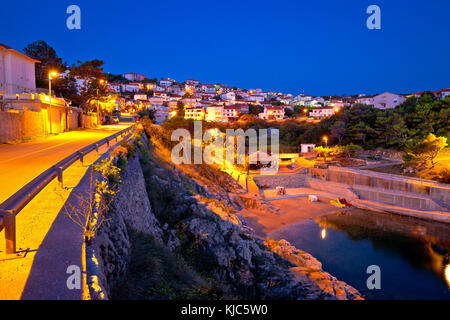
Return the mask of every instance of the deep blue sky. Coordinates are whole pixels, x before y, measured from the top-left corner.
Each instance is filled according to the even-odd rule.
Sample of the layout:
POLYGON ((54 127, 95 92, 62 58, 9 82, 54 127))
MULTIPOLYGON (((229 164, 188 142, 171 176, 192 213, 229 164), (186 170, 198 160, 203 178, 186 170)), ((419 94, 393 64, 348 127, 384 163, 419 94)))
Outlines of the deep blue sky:
POLYGON ((196 78, 203 82, 217 83, 297 94, 303 92, 318 95, 373 93, 388 91, 400 93, 450 87, 450 0, 319 0, 197 1, 193 0, 129 1, 118 0, 102 1, 59 0, 51 1, 22 1, 0 0, 0 28, 3 32, 0 42, 20 50, 34 40, 44 40, 56 49, 57 54, 70 64, 80 60, 101 59, 106 62, 105 71, 113 73, 136 72, 145 74, 149 77, 170 77, 180 81, 190 78, 196 78), (82 15, 82 29, 73 31, 66 29, 66 7, 72 4, 80 5, 82 15), (380 5, 381 10, 382 30, 368 30, 366 26, 366 8, 372 4, 380 5))

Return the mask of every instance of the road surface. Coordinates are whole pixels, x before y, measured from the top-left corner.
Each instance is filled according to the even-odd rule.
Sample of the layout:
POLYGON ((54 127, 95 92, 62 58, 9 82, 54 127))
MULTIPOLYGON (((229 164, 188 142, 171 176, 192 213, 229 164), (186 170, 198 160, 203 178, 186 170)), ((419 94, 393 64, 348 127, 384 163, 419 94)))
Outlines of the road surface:
POLYGON ((0 204, 42 172, 66 157, 78 150, 86 146, 113 134, 129 126, 130 124, 113 125, 103 126, 97 129, 91 129, 76 131, 72 131, 44 138, 40 138, 34 141, 16 144, 0 144, 0 204))
MULTIPOLYGON (((91 164, 107 156, 106 152, 121 142, 119 137, 117 144, 113 139, 111 148, 105 145, 99 148, 99 152, 91 152, 84 157, 84 165, 77 161, 64 171, 64 188, 60 188, 55 179, 41 191, 16 217, 17 247, 18 255, 5 255, 4 231, 0 232, 0 300, 35 299, 49 299, 80 300, 83 296, 83 289, 69 290, 66 284, 68 266, 84 267, 83 258, 83 230, 67 216, 68 203, 75 207, 78 203, 78 195, 87 193, 91 185, 91 177, 88 170, 91 164)), ((124 124, 88 130, 75 131, 16 145, 0 145, 0 202, 12 194, 25 184, 50 166, 83 147, 110 135, 128 126, 124 124)))

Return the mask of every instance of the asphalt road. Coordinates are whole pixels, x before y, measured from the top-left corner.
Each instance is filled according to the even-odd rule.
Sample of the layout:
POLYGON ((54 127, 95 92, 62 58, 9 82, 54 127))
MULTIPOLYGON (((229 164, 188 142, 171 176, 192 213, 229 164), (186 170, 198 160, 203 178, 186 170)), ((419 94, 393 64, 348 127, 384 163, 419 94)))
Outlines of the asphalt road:
POLYGON ((130 124, 107 125, 99 128, 68 132, 23 143, 15 144, 0 144, 0 203, 4 201, 26 184, 45 170, 76 151, 86 146, 113 134, 129 126, 130 124))

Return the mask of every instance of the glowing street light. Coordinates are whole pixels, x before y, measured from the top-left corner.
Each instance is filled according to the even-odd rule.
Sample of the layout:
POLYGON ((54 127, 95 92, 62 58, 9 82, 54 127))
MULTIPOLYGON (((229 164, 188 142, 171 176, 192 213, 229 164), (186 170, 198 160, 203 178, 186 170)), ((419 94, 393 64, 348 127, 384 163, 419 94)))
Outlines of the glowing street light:
POLYGON ((445 278, 449 287, 450 290, 450 264, 447 264, 444 271, 445 278))
POLYGON ((328 137, 326 136, 325 136, 323 138, 323 142, 324 140, 327 148, 328 137))
MULTIPOLYGON (((100 116, 99 99, 99 93, 98 89, 99 91, 98 87, 96 91, 97 95, 97 123, 98 125, 101 124, 100 121, 101 117, 100 116)), ((103 80, 99 80, 100 85, 107 84, 107 81, 102 79, 103 80)))
POLYGON ((51 88, 51 84, 54 77, 55 79, 58 75, 58 73, 54 71, 53 71, 49 73, 49 109, 48 107, 49 113, 49 118, 50 122, 49 133, 52 134, 52 121, 51 112, 52 114, 51 105, 52 99, 51 88))
POLYGON ((321 231, 321 238, 324 239, 326 238, 326 230, 324 227, 321 231))

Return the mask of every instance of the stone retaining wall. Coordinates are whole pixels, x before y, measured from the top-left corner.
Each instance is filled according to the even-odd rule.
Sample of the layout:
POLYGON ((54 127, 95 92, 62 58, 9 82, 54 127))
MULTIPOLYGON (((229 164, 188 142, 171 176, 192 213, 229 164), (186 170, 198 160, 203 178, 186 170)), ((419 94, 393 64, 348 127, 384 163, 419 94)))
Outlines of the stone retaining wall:
POLYGON ((273 189, 279 186, 283 186, 287 188, 295 188, 302 187, 306 186, 306 174, 296 174, 294 175, 267 175, 257 176, 253 177, 253 179, 259 188, 266 186, 270 189, 273 189))
POLYGON ((396 205, 416 208, 422 210, 438 210, 443 207, 449 210, 450 206, 450 186, 438 183, 428 180, 404 177, 400 176, 360 170, 334 167, 328 169, 310 168, 307 172, 317 179, 329 182, 334 182, 354 186, 356 190, 360 190, 362 196, 369 200, 379 201, 396 205), (370 191, 365 188, 382 189, 396 194, 389 195, 388 192, 382 192, 379 190, 370 191))
MULTIPOLYGON (((0 111, 0 143, 10 142, 27 139, 34 137, 48 134, 50 131, 50 117, 47 109, 35 110, 25 109, 21 110, 0 111)), ((54 107, 51 112, 52 133, 60 133, 66 131, 66 121, 69 130, 80 128, 91 128, 97 126, 97 117, 95 114, 89 115, 82 114, 80 122, 80 112, 75 109, 70 109, 66 120, 66 109, 54 107)))

